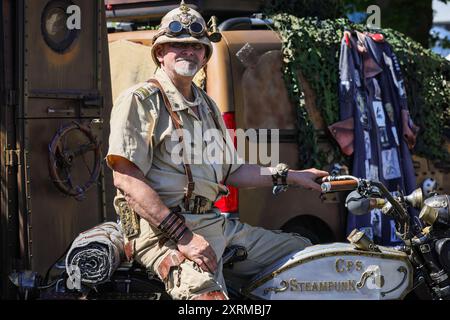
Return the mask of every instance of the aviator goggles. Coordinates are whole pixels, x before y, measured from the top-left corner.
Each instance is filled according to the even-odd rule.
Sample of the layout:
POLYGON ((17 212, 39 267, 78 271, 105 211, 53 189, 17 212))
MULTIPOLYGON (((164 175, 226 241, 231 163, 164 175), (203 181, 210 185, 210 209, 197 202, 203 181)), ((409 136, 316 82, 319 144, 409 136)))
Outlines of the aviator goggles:
POLYGON ((179 21, 174 21, 170 22, 166 30, 165 29, 165 34, 171 36, 177 36, 183 33, 187 33, 197 38, 203 37, 205 34, 205 27, 200 23, 195 21, 186 26, 184 25, 179 21))

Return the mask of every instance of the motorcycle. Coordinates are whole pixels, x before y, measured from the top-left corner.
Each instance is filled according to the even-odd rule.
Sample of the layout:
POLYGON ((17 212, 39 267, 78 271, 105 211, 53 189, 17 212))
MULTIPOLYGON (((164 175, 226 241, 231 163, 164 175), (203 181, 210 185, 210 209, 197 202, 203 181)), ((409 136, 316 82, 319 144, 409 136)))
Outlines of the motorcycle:
MULTIPOLYGON (((404 299, 410 293, 421 299, 445 300, 450 299, 450 196, 433 194, 425 200, 420 188, 405 197, 402 193, 392 195, 381 182, 344 175, 323 177, 321 187, 323 193, 351 191, 346 200, 346 206, 352 214, 367 214, 372 209, 379 208, 383 214, 394 219, 397 236, 402 240, 403 244, 394 248, 377 245, 362 231, 354 229, 348 237, 349 243, 337 243, 314 245, 288 255, 267 268, 254 277, 245 288, 237 290, 228 287, 231 299, 293 300, 324 299, 354 300, 361 299, 373 300, 404 299), (410 219, 408 212, 409 206, 421 210, 418 219, 410 219)), ((71 271, 62 259, 51 268, 43 280, 34 272, 27 271, 10 275, 11 281, 17 286, 20 298, 58 299, 171 299, 164 290, 164 285, 155 275, 132 263, 122 263, 107 281, 97 285, 87 284, 82 275, 80 285, 74 288, 71 271), (51 278, 50 273, 57 274, 51 278)), ((226 249, 223 258, 225 268, 232 268, 233 264, 246 258, 246 248, 236 246, 226 249)))

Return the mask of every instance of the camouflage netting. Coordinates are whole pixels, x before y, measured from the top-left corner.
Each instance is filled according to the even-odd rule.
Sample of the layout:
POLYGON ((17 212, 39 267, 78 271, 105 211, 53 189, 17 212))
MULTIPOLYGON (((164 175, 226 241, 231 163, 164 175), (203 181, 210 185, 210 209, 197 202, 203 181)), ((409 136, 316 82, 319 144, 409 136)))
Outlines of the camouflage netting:
MULTIPOLYGON (((317 146, 318 135, 305 108, 302 86, 297 77, 297 72, 301 71, 315 93, 317 105, 326 124, 329 125, 339 120, 338 82, 339 78, 339 48, 344 29, 365 31, 365 26, 358 24, 353 24, 345 18, 320 20, 316 18, 299 18, 295 16, 286 14, 277 14, 268 17, 274 20, 274 27, 281 37, 283 44, 283 56, 285 81, 292 100, 297 107, 300 149, 299 154, 301 164, 305 167, 311 166, 324 167, 331 157, 322 153, 317 146)), ((409 108, 414 121, 421 129, 413 153, 436 161, 440 161, 448 164, 450 160, 450 154, 443 148, 446 133, 450 132, 450 62, 426 49, 416 42, 397 31, 390 29, 380 30, 392 46, 400 61, 407 91, 409 108)), ((334 150, 334 161, 345 161, 336 144, 334 150)))

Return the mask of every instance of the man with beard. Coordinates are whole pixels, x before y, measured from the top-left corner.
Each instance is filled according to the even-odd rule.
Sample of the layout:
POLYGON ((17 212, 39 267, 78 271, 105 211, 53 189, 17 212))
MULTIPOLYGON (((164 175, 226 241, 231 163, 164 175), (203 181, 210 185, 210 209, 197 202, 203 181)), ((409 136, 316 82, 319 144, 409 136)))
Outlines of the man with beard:
MULTIPOLYGON (((241 187, 282 186, 295 185, 320 191, 320 187, 314 180, 329 173, 313 169, 301 171, 291 170, 282 165, 270 169, 274 175, 261 175, 261 166, 248 164, 238 164, 235 157, 227 163, 190 163, 188 135, 192 137, 195 129, 201 128, 202 133, 215 128, 225 141, 229 136, 217 105, 202 90, 193 84, 193 77, 207 62, 211 56, 213 48, 209 39, 205 22, 200 14, 182 3, 179 8, 172 10, 163 17, 152 47, 152 58, 160 68, 148 82, 139 84, 127 90, 116 100, 111 116, 111 130, 107 163, 113 170, 114 185, 119 189, 113 204, 120 217, 125 236, 125 250, 128 258, 133 259, 158 275, 165 283, 167 292, 175 299, 228 299, 224 275, 227 279, 227 284, 237 288, 241 287, 253 276, 271 264, 289 253, 302 249, 311 244, 309 240, 298 235, 271 231, 253 227, 235 220, 229 220, 214 206, 214 202, 228 191, 225 184, 241 187), (235 245, 245 246, 249 258, 234 264, 232 269, 222 270, 222 255, 226 247, 235 245), (183 145, 181 162, 174 161, 175 150, 178 144, 183 145)), ((225 144, 225 149, 235 149, 232 144, 225 144)))

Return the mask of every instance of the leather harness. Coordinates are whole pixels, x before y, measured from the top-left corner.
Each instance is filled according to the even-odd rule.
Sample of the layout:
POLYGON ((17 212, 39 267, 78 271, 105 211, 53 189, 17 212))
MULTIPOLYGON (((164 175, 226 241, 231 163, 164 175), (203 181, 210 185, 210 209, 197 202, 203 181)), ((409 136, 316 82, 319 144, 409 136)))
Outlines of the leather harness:
MULTIPOLYGON (((172 105, 158 80, 152 78, 146 81, 160 90, 165 107, 176 129, 182 129, 182 124, 179 115, 173 111, 172 105)), ((190 211, 189 205, 193 192, 195 188, 195 182, 194 182, 191 168, 190 164, 183 161, 183 164, 187 178, 187 182, 184 200, 184 207, 186 211, 190 211)), ((217 118, 215 112, 211 110, 213 114, 213 120, 216 127, 220 130, 220 126, 217 118)), ((207 103, 209 108, 212 109, 209 105, 210 102, 208 98, 204 93, 199 90, 205 99, 207 103)), ((178 130, 181 134, 179 138, 179 142, 182 143, 183 141, 183 130, 178 130)), ((224 182, 227 179, 231 168, 231 164, 228 171, 224 182)), ((223 138, 226 143, 225 137, 223 137, 223 138)))

